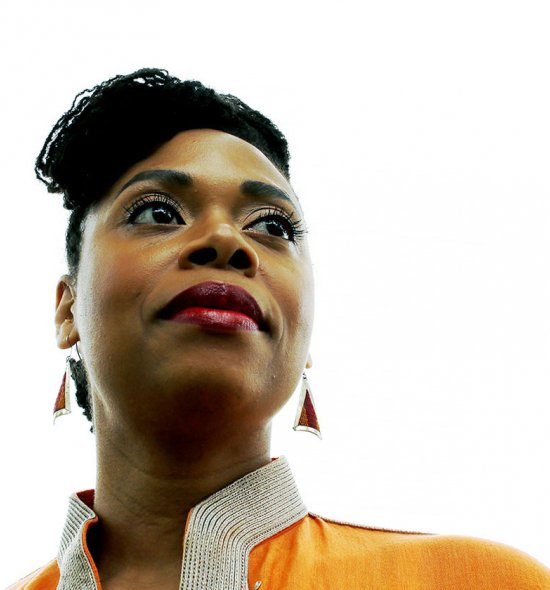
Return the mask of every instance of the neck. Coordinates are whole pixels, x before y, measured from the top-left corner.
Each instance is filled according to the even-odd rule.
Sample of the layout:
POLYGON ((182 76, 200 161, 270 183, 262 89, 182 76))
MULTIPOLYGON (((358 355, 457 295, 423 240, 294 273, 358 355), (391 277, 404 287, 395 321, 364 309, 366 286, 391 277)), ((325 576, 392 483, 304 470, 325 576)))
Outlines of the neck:
POLYGON ((270 461, 269 442, 269 426, 260 432, 252 432, 247 436, 240 432, 213 443, 204 441, 186 445, 176 454, 164 446, 143 446, 143 437, 106 433, 96 424, 98 471, 94 510, 99 517, 99 523, 90 530, 89 546, 104 584, 110 580, 145 579, 150 573, 152 586, 159 580, 178 576, 181 565, 183 535, 187 516, 191 508, 213 493, 270 461))

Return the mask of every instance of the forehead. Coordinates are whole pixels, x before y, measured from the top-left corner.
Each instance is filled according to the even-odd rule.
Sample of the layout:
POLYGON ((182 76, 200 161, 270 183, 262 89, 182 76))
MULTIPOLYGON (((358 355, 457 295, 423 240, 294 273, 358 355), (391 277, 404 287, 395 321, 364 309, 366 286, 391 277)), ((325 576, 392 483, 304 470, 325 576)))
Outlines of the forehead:
POLYGON ((221 131, 209 129, 196 129, 181 132, 162 145, 150 156, 131 167, 112 187, 116 193, 129 179, 146 170, 167 169, 183 171, 197 181, 214 185, 230 182, 241 183, 248 180, 257 180, 277 186, 297 200, 290 183, 265 154, 251 144, 235 136, 221 131))

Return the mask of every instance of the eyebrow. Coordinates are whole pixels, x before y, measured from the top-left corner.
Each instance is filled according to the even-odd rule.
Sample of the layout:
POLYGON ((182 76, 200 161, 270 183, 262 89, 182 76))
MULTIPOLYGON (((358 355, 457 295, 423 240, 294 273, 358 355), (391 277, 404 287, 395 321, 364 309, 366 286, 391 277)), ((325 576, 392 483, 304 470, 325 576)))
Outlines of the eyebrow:
POLYGON ((243 194, 255 197, 268 197, 282 199, 294 204, 292 200, 287 193, 278 187, 261 181, 251 180, 247 180, 242 183, 240 187, 241 191, 243 194))
MULTIPOLYGON (((171 169, 157 169, 143 171, 138 173, 125 183, 117 193, 117 197, 130 186, 139 182, 154 180, 165 184, 179 187, 188 188, 193 185, 193 179, 191 175, 185 172, 171 169)), ((266 197, 284 200, 300 208, 299 202, 293 200, 285 191, 278 187, 258 180, 248 180, 241 183, 240 190, 242 194, 253 197, 266 197)))
POLYGON ((148 181, 150 180, 159 181, 165 184, 178 186, 181 187, 189 187, 193 184, 191 175, 181 171, 166 169, 157 169, 155 170, 147 170, 138 173, 125 183, 117 193, 117 197, 130 186, 139 182, 148 181))

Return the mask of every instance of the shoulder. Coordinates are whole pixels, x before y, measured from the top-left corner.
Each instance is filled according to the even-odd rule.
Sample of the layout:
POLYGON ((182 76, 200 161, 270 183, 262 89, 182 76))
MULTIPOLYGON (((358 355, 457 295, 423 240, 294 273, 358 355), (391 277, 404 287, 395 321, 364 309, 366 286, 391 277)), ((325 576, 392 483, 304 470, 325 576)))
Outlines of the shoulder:
POLYGON ((59 581, 59 571, 56 559, 52 561, 11 585, 5 590, 55 590, 59 581))
POLYGON ((471 580, 471 584, 476 584, 480 587, 522 590, 550 590, 550 570, 526 553, 503 544, 491 541, 467 537, 434 535, 426 545, 425 553, 440 571, 455 571, 471 580))
POLYGON ((385 529, 340 522, 309 514, 304 525, 309 527, 330 545, 344 547, 349 558, 357 566, 368 563, 371 569, 374 565, 386 579, 397 571, 407 579, 420 579, 423 588, 467 588, 509 590, 550 590, 550 569, 525 553, 500 543, 470 537, 442 535, 385 529))

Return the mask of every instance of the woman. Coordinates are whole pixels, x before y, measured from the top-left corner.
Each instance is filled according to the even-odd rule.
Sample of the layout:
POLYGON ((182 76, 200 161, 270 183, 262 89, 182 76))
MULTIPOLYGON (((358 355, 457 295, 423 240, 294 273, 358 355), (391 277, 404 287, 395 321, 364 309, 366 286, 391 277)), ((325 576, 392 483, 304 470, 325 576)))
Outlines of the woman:
MULTIPOLYGON (((465 538, 377 530, 327 521, 306 511, 285 458, 270 458, 270 421, 302 380, 304 388, 296 427, 319 429, 303 373, 312 364, 308 353, 313 317, 313 280, 303 212, 290 183, 286 139, 270 121, 231 95, 220 95, 196 82, 182 82, 163 71, 149 69, 114 78, 81 95, 53 129, 37 161, 37 173, 51 192, 63 192, 65 206, 72 211, 66 241, 69 272, 58 283, 56 317, 58 347, 76 349, 81 360, 68 363, 77 386, 77 399, 92 422, 97 442, 97 489, 72 495, 57 559, 12 586, 30 590, 221 589, 402 589, 550 589, 550 571, 524 554, 496 544, 465 538)), ((64 378, 54 412, 67 412, 67 385, 71 379, 64 378)))

